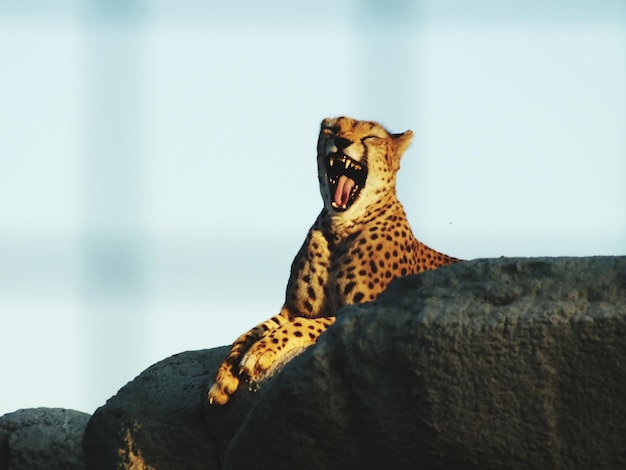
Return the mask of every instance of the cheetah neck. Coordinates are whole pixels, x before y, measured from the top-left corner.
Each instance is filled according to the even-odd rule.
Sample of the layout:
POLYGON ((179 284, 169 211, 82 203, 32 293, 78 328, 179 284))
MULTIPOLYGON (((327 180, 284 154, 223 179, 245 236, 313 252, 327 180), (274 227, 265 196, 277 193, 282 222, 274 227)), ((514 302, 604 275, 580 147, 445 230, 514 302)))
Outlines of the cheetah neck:
POLYGON ((400 213, 404 217, 404 210, 396 195, 395 191, 386 193, 384 197, 379 198, 376 202, 369 205, 357 212, 350 211, 335 213, 326 209, 322 211, 326 218, 328 227, 333 234, 338 239, 344 239, 360 231, 375 220, 391 213, 400 213))

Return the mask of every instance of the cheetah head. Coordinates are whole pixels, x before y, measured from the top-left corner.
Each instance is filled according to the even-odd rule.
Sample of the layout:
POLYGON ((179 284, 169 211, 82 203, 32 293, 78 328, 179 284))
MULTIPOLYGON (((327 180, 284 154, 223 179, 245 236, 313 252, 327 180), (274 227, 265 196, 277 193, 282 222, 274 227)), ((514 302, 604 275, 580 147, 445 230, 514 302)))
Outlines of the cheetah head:
POLYGON ((321 194, 327 209, 332 213, 355 212, 357 206, 365 207, 379 199, 388 191, 395 191, 395 179, 401 157, 411 141, 413 133, 409 130, 402 134, 390 134, 377 122, 359 121, 346 117, 328 118, 322 121, 318 144, 318 173, 321 194))

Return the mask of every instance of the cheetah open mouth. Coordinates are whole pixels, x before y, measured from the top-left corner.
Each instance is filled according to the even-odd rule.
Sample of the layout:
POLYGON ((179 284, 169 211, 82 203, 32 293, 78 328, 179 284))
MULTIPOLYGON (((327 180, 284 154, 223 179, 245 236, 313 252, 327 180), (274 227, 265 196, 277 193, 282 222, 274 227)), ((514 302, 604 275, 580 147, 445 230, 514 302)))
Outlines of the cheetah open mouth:
POLYGON ((326 167, 331 196, 333 198, 331 205, 335 211, 342 212, 350 208, 358 196, 366 181, 367 175, 367 167, 363 164, 354 160, 347 156, 340 153, 335 153, 327 156, 326 161, 326 167))

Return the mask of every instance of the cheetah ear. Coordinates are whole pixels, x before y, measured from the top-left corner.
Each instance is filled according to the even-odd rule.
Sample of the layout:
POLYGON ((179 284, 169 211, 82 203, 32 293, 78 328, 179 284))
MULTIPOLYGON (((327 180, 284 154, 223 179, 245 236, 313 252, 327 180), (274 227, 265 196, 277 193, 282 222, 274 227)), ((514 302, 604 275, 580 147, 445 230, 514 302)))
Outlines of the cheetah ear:
POLYGON ((388 161, 391 168, 396 171, 400 168, 400 160, 403 154, 408 147, 411 142, 413 135, 413 133, 410 129, 405 132, 400 134, 391 134, 393 145, 393 152, 388 153, 388 161))
POLYGON ((413 133, 410 129, 405 132, 400 134, 392 134, 391 136, 394 142, 396 158, 399 160, 410 144, 413 137, 413 133))

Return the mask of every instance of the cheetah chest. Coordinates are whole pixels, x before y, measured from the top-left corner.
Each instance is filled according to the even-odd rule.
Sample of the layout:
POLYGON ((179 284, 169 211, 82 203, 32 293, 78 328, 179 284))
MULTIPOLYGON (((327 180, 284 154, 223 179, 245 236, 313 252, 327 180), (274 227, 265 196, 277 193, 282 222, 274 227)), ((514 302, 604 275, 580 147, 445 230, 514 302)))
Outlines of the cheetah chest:
POLYGON ((380 230, 378 226, 372 226, 362 232, 352 241, 337 251, 331 262, 329 273, 329 284, 337 303, 341 305, 372 301, 382 292, 393 279, 411 273, 410 260, 405 245, 393 239, 391 235, 380 230))

